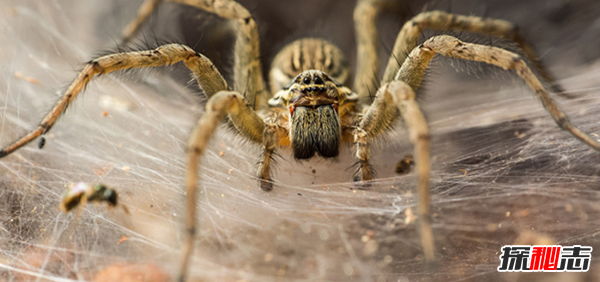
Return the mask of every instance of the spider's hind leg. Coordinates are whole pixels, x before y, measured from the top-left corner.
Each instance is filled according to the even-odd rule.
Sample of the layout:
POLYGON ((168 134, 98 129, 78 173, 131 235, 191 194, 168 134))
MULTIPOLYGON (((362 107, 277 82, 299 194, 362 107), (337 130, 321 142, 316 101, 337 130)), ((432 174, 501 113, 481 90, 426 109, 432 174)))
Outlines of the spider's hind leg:
POLYGON ((145 24, 149 17, 152 12, 156 10, 163 0, 146 0, 142 4, 138 10, 138 14, 135 19, 134 19, 123 29, 122 34, 121 45, 125 45, 129 43, 136 34, 140 31, 141 27, 145 24))
POLYGON ((413 89, 416 89, 422 80, 425 69, 435 54, 438 53, 442 55, 459 59, 482 62, 500 67, 506 70, 514 70, 526 83, 531 88, 546 110, 555 121, 559 127, 567 131, 572 135, 594 149, 600 151, 600 144, 571 124, 567 116, 560 110, 541 83, 524 61, 518 54, 496 47, 470 43, 465 43, 454 37, 446 35, 431 37, 421 45, 412 51, 394 79, 406 81, 413 89))
POLYGON ((532 63, 534 69, 551 88, 555 92, 562 96, 569 97, 564 91, 553 76, 539 60, 533 48, 525 39, 519 31, 518 27, 513 23, 508 21, 497 19, 473 16, 457 15, 441 11, 430 11, 421 13, 405 23, 397 37, 382 80, 382 84, 395 80, 396 74, 407 58, 409 54, 418 44, 418 40, 424 29, 428 28, 442 31, 446 30, 463 31, 482 34, 513 41, 522 51, 528 61, 532 63))
MULTIPOLYGON (((250 12, 240 4, 233 0, 213 0, 209 1, 187 0, 165 0, 168 1, 190 6, 208 12, 213 13, 219 17, 236 21, 237 25, 237 37, 234 50, 234 90, 244 94, 249 104, 255 110, 268 108, 267 102, 271 95, 267 89, 263 76, 260 58, 258 28, 250 12)), ((139 9, 137 17, 127 26, 123 32, 123 42, 125 43, 131 39, 136 34, 152 12, 156 9, 163 0, 146 0, 139 9)))
POLYGON ((396 10, 400 9, 399 1, 391 0, 358 0, 353 15, 357 49, 356 60, 355 74, 353 90, 359 95, 359 102, 363 104, 371 104, 373 94, 377 91, 379 75, 378 76, 379 62, 379 53, 378 55, 379 44, 377 24, 377 20, 380 12, 388 10, 396 10))

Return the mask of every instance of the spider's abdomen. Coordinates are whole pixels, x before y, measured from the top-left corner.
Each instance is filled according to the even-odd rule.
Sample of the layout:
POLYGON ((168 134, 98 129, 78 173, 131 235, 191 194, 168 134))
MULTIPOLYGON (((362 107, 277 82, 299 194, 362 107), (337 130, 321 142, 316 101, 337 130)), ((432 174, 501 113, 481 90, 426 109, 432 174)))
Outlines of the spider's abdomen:
POLYGON ((332 105, 322 105, 313 107, 307 106, 300 106, 295 108, 290 122, 290 133, 291 145, 296 159, 308 159, 317 154, 325 158, 330 158, 338 156, 341 142, 341 126, 339 118, 332 105))
POLYGON ((293 42, 288 45, 277 54, 272 63, 271 69, 269 74, 272 94, 284 88, 285 85, 300 73, 307 70, 319 70, 325 72, 336 81, 342 84, 346 83, 350 74, 347 62, 343 55, 342 51, 335 45, 325 40, 316 38, 304 38, 293 42))

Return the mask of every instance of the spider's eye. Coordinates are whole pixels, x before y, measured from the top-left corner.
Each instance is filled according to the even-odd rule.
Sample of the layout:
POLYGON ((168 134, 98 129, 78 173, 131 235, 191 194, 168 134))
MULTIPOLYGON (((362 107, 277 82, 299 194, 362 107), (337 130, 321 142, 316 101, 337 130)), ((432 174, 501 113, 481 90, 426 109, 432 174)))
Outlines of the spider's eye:
POLYGON ((314 83, 317 84, 322 84, 324 83, 322 78, 320 77, 315 77, 314 79, 314 83))
POLYGON ((305 84, 310 84, 310 78, 308 77, 304 77, 303 82, 305 84))

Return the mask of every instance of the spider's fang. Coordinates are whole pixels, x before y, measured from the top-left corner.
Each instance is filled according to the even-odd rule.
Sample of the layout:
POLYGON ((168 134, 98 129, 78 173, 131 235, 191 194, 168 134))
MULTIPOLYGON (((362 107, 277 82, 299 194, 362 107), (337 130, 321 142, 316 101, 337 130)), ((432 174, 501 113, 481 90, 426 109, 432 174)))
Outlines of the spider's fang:
POLYGON ((295 109, 295 106, 293 105, 292 104, 289 108, 290 113, 290 117, 292 117, 295 109))

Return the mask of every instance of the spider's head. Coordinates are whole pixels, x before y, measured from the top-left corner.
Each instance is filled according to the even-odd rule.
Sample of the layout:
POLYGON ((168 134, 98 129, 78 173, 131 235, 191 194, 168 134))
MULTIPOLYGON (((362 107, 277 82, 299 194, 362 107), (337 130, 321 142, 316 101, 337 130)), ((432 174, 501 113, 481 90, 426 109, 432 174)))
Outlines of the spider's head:
MULTIPOLYGON (((287 107, 290 108, 290 113, 293 117, 294 107, 315 107, 323 105, 330 105, 337 111, 339 105, 340 93, 339 89, 340 85, 334 81, 324 72, 316 70, 307 70, 296 76, 283 90, 284 95, 278 95, 284 100, 287 107)), ((273 98, 276 99, 277 95, 273 98)))
POLYGON ((322 157, 329 158, 338 156, 341 142, 342 129, 339 110, 341 105, 350 100, 349 91, 331 78, 324 71, 314 70, 308 70, 302 72, 291 81, 286 88, 269 101, 269 105, 289 108, 290 138, 295 159, 307 159, 313 157, 316 153, 322 157))

